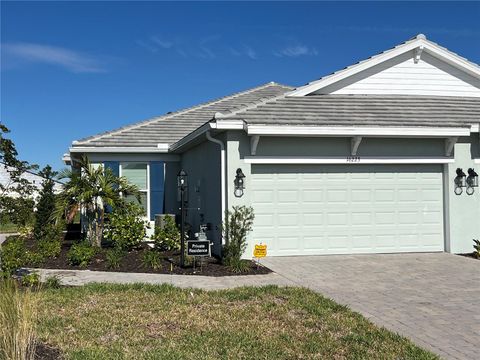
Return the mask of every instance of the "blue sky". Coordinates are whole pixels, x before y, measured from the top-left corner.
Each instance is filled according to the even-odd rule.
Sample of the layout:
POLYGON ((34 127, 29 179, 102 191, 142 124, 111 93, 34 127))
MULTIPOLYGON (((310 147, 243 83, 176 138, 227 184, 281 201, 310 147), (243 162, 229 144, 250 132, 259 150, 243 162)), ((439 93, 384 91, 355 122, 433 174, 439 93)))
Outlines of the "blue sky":
POLYGON ((11 128, 21 158, 42 166, 50 162, 57 169, 63 167, 61 157, 73 140, 108 130, 271 81, 295 85, 303 84, 402 42, 419 33, 475 62, 480 64, 480 2, 393 2, 351 3, 299 2, 227 3, 99 2, 1 2, 1 121, 11 128))

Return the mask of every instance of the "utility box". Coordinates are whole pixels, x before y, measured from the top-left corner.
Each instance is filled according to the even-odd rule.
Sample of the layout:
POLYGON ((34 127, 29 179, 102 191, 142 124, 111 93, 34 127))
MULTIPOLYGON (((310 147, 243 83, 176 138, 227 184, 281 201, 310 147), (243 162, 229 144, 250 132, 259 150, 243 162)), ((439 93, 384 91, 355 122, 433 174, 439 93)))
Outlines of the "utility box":
POLYGON ((155 228, 159 227, 157 228, 163 229, 165 225, 165 221, 166 217, 170 217, 175 223, 175 215, 173 214, 156 214, 155 217, 155 228))

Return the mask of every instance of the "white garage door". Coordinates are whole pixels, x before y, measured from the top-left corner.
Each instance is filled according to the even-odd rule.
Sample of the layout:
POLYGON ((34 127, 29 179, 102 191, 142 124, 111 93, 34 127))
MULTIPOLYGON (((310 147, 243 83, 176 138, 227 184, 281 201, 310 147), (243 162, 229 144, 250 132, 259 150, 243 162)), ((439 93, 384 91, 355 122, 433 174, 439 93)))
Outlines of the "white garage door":
POLYGON ((376 253, 444 251, 443 230, 443 209, 442 168, 438 165, 252 165, 251 196, 256 218, 251 240, 256 243, 262 242, 268 244, 268 255, 274 256, 291 255, 376 253))

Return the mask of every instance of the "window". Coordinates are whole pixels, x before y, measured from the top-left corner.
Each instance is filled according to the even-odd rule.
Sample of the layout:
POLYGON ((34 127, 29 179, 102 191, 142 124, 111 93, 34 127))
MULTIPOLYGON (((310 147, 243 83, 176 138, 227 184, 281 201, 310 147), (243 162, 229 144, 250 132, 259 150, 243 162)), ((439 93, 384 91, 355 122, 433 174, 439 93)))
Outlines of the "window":
POLYGON ((126 200, 133 202, 142 206, 144 210, 144 215, 148 217, 149 207, 149 184, 148 175, 149 171, 147 163, 142 163, 133 162, 129 163, 122 163, 120 166, 120 175, 126 178, 128 182, 137 186, 140 191, 140 203, 135 196, 130 195, 126 197, 126 200))

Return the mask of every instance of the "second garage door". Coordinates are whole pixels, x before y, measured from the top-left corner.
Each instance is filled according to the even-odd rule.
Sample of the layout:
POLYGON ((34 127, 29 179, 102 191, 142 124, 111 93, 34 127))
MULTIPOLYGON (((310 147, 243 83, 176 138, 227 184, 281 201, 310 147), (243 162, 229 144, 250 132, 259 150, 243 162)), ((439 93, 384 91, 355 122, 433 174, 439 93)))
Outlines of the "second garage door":
POLYGON ((268 252, 270 256, 335 254, 414 252, 444 251, 443 222, 443 202, 442 169, 439 165, 265 165, 252 165, 251 196, 256 218, 251 239, 256 243, 262 242, 268 244, 268 252))

